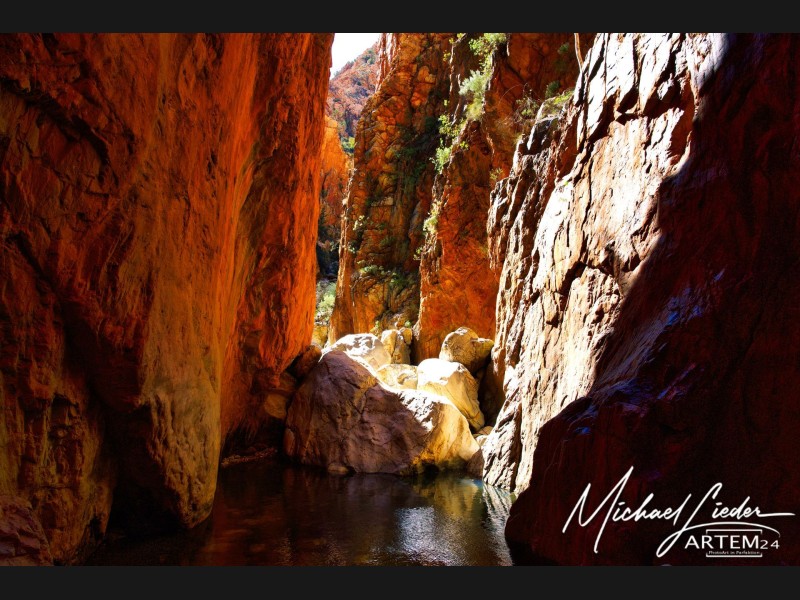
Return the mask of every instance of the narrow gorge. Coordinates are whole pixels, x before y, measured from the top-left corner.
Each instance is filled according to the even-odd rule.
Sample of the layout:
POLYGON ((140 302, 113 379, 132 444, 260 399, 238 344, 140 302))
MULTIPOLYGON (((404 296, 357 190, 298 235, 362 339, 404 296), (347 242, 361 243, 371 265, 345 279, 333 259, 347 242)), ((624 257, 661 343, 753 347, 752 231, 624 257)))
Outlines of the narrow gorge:
POLYGON ((800 415, 794 391, 799 385, 800 205, 791 182, 800 169, 800 80, 793 65, 800 54, 800 37, 785 34, 383 33, 375 45, 331 74, 332 34, 0 34, 0 565, 97 564, 467 564, 658 565, 800 564, 800 415), (699 527, 740 527, 739 538, 702 538, 699 527))

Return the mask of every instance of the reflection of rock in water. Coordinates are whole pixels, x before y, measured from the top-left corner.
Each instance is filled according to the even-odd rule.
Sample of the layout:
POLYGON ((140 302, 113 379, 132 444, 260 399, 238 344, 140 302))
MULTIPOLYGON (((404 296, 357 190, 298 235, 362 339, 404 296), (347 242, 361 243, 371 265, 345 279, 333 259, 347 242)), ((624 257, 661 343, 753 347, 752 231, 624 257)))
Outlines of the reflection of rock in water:
POLYGON ((513 499, 513 495, 499 488, 484 483, 482 487, 483 495, 483 502, 486 507, 488 515, 488 519, 494 523, 497 523, 499 527, 504 528, 513 499))
POLYGON ((495 490, 489 492, 479 481, 448 474, 404 479, 389 475, 370 475, 332 476, 321 470, 270 464, 243 464, 222 471, 213 513, 204 531, 145 542, 108 544, 92 561, 102 564, 137 564, 141 563, 190 564, 335 565, 383 564, 388 565, 499 565, 511 563, 503 532, 508 509, 508 496, 495 490))

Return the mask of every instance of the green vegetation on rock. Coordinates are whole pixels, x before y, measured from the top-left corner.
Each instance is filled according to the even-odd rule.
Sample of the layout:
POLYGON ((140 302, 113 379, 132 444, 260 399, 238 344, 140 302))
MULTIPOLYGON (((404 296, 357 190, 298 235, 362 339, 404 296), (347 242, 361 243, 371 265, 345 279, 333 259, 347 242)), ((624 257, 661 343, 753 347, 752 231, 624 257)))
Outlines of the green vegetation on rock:
POLYGON ((316 291, 316 305, 315 322, 328 324, 333 310, 335 298, 336 288, 336 281, 321 280, 317 282, 316 291))

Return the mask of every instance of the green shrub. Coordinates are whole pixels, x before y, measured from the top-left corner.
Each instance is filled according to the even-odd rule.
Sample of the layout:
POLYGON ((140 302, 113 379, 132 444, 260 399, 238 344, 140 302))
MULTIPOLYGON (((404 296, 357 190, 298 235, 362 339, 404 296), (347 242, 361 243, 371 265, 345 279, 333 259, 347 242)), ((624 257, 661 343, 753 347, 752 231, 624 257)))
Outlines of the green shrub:
POLYGON ((452 145, 440 145, 436 150, 433 160, 437 173, 441 174, 445 166, 446 166, 450 159, 452 151, 452 145))
POLYGON ((431 209, 423 224, 423 231, 428 235, 433 235, 437 230, 440 207, 439 203, 435 202, 431 205, 431 209))
POLYGON ((480 70, 473 70, 470 74, 461 84, 459 91, 460 95, 468 97, 469 102, 466 109, 466 118, 472 121, 480 119, 483 112, 485 101, 485 94, 490 78, 492 70, 494 53, 498 46, 506 41, 506 33, 485 33, 469 41, 470 50, 480 59, 480 70))
POLYGON ((411 280, 408 274, 404 272, 396 270, 393 270, 389 283, 389 288, 392 290, 403 290, 409 287, 411 283, 411 280))
POLYGON ((477 71, 473 70, 470 74, 461 84, 459 91, 460 95, 470 98, 465 111, 467 120, 472 121, 480 120, 483 112, 485 100, 485 93, 488 83, 490 71, 477 71))
POLYGON ((545 90, 545 98, 548 99, 557 95, 558 92, 561 85, 560 81, 556 80, 549 83, 545 90))
POLYGON ((316 306, 315 321, 326 323, 330 320, 335 300, 336 286, 336 282, 322 280, 317 283, 316 292, 316 306))
POLYGON ((383 267, 376 265, 368 265, 358 269, 360 276, 382 277, 385 273, 383 267))
POLYGON ((341 141, 342 149, 348 154, 353 154, 354 152, 355 139, 352 136, 347 139, 341 141))
MULTIPOLYGON (((467 121, 466 119, 456 120, 450 120, 449 116, 445 114, 440 116, 438 120, 440 137, 439 145, 436 150, 433 158, 431 159, 435 166, 437 173, 441 174, 444 168, 450 160, 453 150, 457 145, 456 141, 467 121)), ((463 141, 458 144, 463 150, 469 146, 463 141)))
POLYGON ((501 167, 497 167, 490 172, 490 182, 493 187, 497 182, 497 181, 501 179, 503 174, 503 170, 501 167))

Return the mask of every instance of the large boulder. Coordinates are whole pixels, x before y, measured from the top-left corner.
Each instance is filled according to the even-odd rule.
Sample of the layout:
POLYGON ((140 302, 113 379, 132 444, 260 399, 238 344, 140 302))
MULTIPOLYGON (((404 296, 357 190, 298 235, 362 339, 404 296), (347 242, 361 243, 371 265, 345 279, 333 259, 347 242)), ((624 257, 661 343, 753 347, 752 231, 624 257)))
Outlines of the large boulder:
POLYGON ((485 420, 478 401, 478 384, 464 365, 440 359, 426 359, 419 364, 417 371, 418 376, 417 389, 442 396, 451 401, 466 418, 473 429, 478 430, 484 426, 485 420))
POLYGON ((485 366, 494 344, 492 340, 479 337, 477 333, 467 327, 462 327, 447 335, 443 341, 439 357, 440 359, 463 364, 473 376, 485 366))
MULTIPOLYGON (((410 338, 408 342, 405 340, 411 336, 406 336, 402 330, 392 329, 381 332, 381 341, 391 357, 392 364, 408 364, 411 362, 410 349, 410 338)), ((404 327, 404 330, 410 331, 410 329, 404 327)))
POLYGON ((341 351, 363 364, 374 371, 376 371, 385 365, 391 363, 391 356, 386 350, 381 341, 375 335, 369 334, 350 334, 339 339, 324 350, 323 355, 332 351, 341 351))
POLYGON ((417 389, 417 367, 413 365, 403 364, 391 364, 381 367, 377 372, 377 377, 381 382, 390 387, 401 389, 417 389))
POLYGON ((324 354, 319 364, 308 376, 295 395, 289 410, 284 437, 284 450, 287 455, 303 463, 340 471, 344 468, 358 472, 376 473, 411 474, 432 466, 440 468, 462 468, 478 449, 465 419, 453 405, 436 396, 415 391, 396 391, 383 386, 369 370, 344 352, 333 350, 324 354))
POLYGON ((299 380, 304 379, 309 372, 313 369, 320 359, 322 352, 319 346, 312 343, 295 358, 289 370, 292 375, 299 380))

